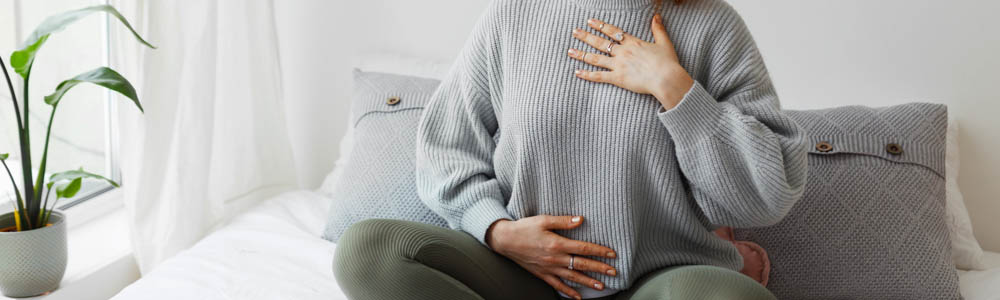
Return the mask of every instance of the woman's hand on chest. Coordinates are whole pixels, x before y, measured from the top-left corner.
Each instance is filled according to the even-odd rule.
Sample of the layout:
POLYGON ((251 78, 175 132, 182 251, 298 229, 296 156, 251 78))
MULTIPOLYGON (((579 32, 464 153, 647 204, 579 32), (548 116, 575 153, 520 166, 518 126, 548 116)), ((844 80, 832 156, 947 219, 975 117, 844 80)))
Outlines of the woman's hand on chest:
POLYGON ((571 57, 608 70, 604 71, 594 71, 576 70, 575 75, 582 79, 595 82, 611 84, 637 93, 654 95, 666 111, 678 104, 695 82, 680 64, 675 49, 663 25, 661 17, 658 13, 651 22, 654 42, 650 43, 627 33, 616 26, 594 19, 587 20, 588 25, 614 41, 578 28, 573 30, 573 36, 598 50, 603 54, 575 49, 569 49, 567 53, 571 57))

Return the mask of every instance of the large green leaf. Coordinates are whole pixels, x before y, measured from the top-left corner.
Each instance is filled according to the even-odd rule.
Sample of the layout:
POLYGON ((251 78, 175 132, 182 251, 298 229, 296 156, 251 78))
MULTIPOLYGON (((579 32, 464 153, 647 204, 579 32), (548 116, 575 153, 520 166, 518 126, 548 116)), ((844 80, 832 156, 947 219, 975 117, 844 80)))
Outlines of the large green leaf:
POLYGON ((62 30, 68 25, 95 12, 105 12, 114 16, 123 23, 141 43, 152 48, 156 48, 141 37, 121 14, 113 7, 109 5, 98 5, 75 10, 52 16, 44 20, 35 30, 23 43, 20 49, 11 54, 11 66, 15 71, 23 77, 26 77, 34 61, 35 55, 51 34, 62 30))
POLYGON ((65 184, 58 186, 56 191, 57 193, 57 197, 62 198, 72 198, 80 189, 82 185, 82 178, 77 178, 73 180, 68 184, 65 184))
POLYGON ((56 106, 64 95, 72 88, 81 83, 92 83, 118 92, 131 99, 141 112, 143 109, 138 99, 135 88, 130 83, 130 82, 117 72, 107 67, 99 67, 99 68, 83 73, 71 79, 64 81, 58 85, 55 92, 43 98, 48 105, 56 106))
POLYGON ((62 181, 82 179, 83 178, 89 178, 101 180, 105 181, 117 188, 120 185, 114 181, 100 175, 95 174, 84 171, 81 167, 81 169, 75 170, 65 171, 57 173, 51 175, 47 184, 47 188, 51 188, 54 184, 62 181))

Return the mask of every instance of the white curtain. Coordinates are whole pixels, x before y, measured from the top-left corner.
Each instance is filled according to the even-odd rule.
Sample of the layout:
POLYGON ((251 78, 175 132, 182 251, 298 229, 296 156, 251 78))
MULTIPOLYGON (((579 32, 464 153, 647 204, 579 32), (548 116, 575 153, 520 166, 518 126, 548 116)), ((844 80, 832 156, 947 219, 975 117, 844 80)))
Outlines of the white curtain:
POLYGON ((145 113, 141 114, 130 106, 122 105, 120 112, 120 148, 125 206, 130 217, 135 257, 142 272, 147 273, 162 261, 189 247, 236 213, 268 196, 296 186, 295 170, 285 122, 277 39, 271 0, 221 0, 215 1, 115 0, 111 1, 157 49, 142 48, 119 24, 112 23, 112 64, 136 85, 145 113))

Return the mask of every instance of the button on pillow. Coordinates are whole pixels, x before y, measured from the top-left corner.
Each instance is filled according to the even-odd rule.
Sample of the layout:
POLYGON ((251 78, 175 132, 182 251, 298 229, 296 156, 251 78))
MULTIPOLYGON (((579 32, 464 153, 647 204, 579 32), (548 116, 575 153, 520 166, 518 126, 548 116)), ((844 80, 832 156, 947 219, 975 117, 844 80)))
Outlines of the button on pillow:
POLYGON ((784 219, 775 226, 735 230, 736 239, 756 242, 766 250, 772 266, 768 286, 778 299, 960 299, 958 277, 951 255, 951 244, 945 216, 945 162, 947 110, 943 105, 916 103, 883 108, 871 108, 855 106, 811 111, 787 111, 788 115, 798 123, 816 146, 808 155, 809 171, 805 194, 784 219))
POLYGON ((354 71, 354 93, 352 101, 352 124, 354 132, 354 142, 350 158, 346 163, 338 182, 333 183, 332 194, 333 201, 323 238, 335 242, 348 227, 359 221, 373 218, 407 220, 442 226, 446 226, 446 222, 422 203, 417 194, 415 179, 415 148, 417 129, 423 110, 439 83, 438 80, 382 73, 354 71))

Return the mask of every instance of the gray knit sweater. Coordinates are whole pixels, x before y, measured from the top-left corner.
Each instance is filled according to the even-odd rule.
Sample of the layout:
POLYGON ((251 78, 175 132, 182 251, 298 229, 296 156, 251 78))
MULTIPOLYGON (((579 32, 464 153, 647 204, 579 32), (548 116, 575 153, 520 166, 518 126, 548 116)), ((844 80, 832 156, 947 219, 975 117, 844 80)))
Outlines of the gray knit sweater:
POLYGON ((451 225, 483 241, 489 225, 499 219, 517 219, 537 215, 583 215, 586 222, 577 229, 558 232, 565 237, 609 246, 618 252, 617 259, 600 259, 619 269, 619 277, 590 273, 610 289, 625 290, 638 278, 654 270, 681 264, 705 264, 739 270, 743 263, 736 249, 710 232, 718 226, 752 227, 773 224, 781 219, 801 196, 806 178, 806 142, 800 129, 782 111, 761 57, 743 21, 728 4, 720 0, 691 0, 680 6, 666 0, 661 13, 682 65, 697 82, 676 107, 666 112, 653 96, 637 94, 611 85, 587 82, 573 76, 574 69, 598 69, 565 56, 568 48, 595 50, 570 36, 572 28, 585 28, 588 17, 603 20, 647 41, 653 40, 649 23, 654 13, 652 0, 495 0, 481 19, 450 72, 432 98, 421 121, 417 146, 417 182, 421 199, 451 225))

